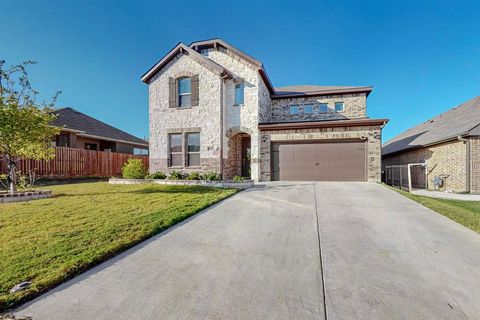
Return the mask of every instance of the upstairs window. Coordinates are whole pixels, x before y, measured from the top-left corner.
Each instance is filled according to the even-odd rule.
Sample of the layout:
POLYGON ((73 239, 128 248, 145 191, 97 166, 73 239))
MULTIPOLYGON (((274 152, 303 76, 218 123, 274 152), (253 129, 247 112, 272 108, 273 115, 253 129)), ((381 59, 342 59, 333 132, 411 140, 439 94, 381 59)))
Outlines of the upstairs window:
POLYGON ((304 104, 303 110, 304 114, 313 114, 313 104, 306 104, 305 106, 304 104))
POLYGON ((299 109, 298 105, 291 105, 289 111, 290 115, 298 115, 299 113, 299 109))
POLYGON ((335 102, 335 111, 338 112, 343 112, 344 110, 344 103, 342 102, 335 102))
POLYGON ((320 102, 319 107, 320 112, 327 112, 329 111, 328 104, 326 103, 321 103, 320 102))
POLYGON ((183 157, 182 146, 182 134, 170 134, 169 137, 169 145, 170 151, 169 149, 170 157, 170 166, 175 167, 182 167, 183 165, 182 161, 183 157))
POLYGON ((199 166, 201 165, 200 156, 200 133, 196 132, 198 133, 187 133, 187 166, 199 166))
POLYGON ((234 105, 238 106, 239 105, 243 105, 244 103, 244 85, 242 82, 241 84, 237 84, 235 85, 234 100, 234 105))
POLYGON ((191 105, 191 79, 187 77, 182 78, 178 79, 178 106, 181 107, 190 107, 191 105))

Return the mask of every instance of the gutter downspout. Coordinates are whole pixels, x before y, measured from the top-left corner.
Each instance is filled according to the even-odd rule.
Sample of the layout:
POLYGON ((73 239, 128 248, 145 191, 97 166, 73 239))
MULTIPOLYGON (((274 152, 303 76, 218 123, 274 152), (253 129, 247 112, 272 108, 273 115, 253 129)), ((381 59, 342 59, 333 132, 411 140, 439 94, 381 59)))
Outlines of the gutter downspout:
POLYGON ((471 189, 470 190, 471 171, 470 157, 471 149, 470 144, 470 140, 468 139, 466 139, 459 135, 457 138, 460 141, 465 143, 466 147, 466 190, 464 190, 468 193, 470 193, 471 189))
POLYGON ((228 75, 224 75, 221 77, 220 98, 220 157, 219 161, 220 169, 220 175, 222 181, 224 177, 224 165, 223 160, 224 146, 224 92, 225 80, 230 76, 228 75))

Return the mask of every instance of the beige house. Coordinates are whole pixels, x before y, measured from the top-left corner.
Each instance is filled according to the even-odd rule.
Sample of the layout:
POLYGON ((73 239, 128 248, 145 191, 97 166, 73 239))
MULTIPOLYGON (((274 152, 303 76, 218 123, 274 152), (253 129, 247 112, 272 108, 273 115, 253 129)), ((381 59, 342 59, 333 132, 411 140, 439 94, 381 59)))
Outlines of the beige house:
POLYGON ((274 88, 262 63, 220 39, 194 42, 189 45, 179 43, 148 71, 141 78, 149 87, 150 135, 150 171, 216 171, 228 180, 237 175, 251 178, 257 181, 288 180, 381 181, 381 130, 388 120, 367 118, 366 101, 373 87, 299 86, 274 88))
POLYGON ((426 174, 421 174, 412 177, 413 182, 425 186, 425 178, 429 188, 433 189, 433 177, 443 177, 444 181, 443 190, 451 190, 457 192, 480 192, 480 95, 470 100, 450 110, 409 129, 385 143, 382 149, 383 166, 396 165, 402 165, 412 163, 426 163, 426 174))

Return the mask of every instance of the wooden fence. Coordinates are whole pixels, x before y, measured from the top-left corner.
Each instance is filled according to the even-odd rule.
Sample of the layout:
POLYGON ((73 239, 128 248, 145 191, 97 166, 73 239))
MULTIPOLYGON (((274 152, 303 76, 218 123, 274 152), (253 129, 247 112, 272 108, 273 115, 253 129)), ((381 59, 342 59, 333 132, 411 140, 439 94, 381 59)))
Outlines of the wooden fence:
MULTIPOLYGON (((121 175, 121 169, 123 164, 130 158, 137 158, 142 160, 146 168, 148 168, 148 156, 89 150, 61 147, 56 147, 56 157, 50 160, 38 160, 22 159, 17 162, 17 169, 25 173, 29 171, 34 171, 37 176, 46 177, 64 178, 73 177, 89 177, 93 176, 100 177, 108 177, 121 175)), ((0 173, 7 173, 7 164, 5 159, 0 159, 0 173)))

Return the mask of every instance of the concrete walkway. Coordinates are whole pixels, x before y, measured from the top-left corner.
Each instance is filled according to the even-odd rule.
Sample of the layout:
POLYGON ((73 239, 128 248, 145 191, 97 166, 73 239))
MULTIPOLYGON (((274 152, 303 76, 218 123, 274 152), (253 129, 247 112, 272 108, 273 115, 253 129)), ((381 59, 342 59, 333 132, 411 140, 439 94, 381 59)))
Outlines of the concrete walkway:
POLYGON ((462 194, 447 192, 434 191, 426 190, 413 190, 412 194, 431 197, 438 198, 457 200, 468 201, 480 201, 480 195, 474 194, 462 194))
POLYGON ((31 315, 32 319, 326 319, 358 319, 477 319, 480 312, 480 236, 442 216, 380 185, 363 183, 275 183, 247 190, 211 208, 181 224, 74 279, 17 310, 17 315, 31 315))

